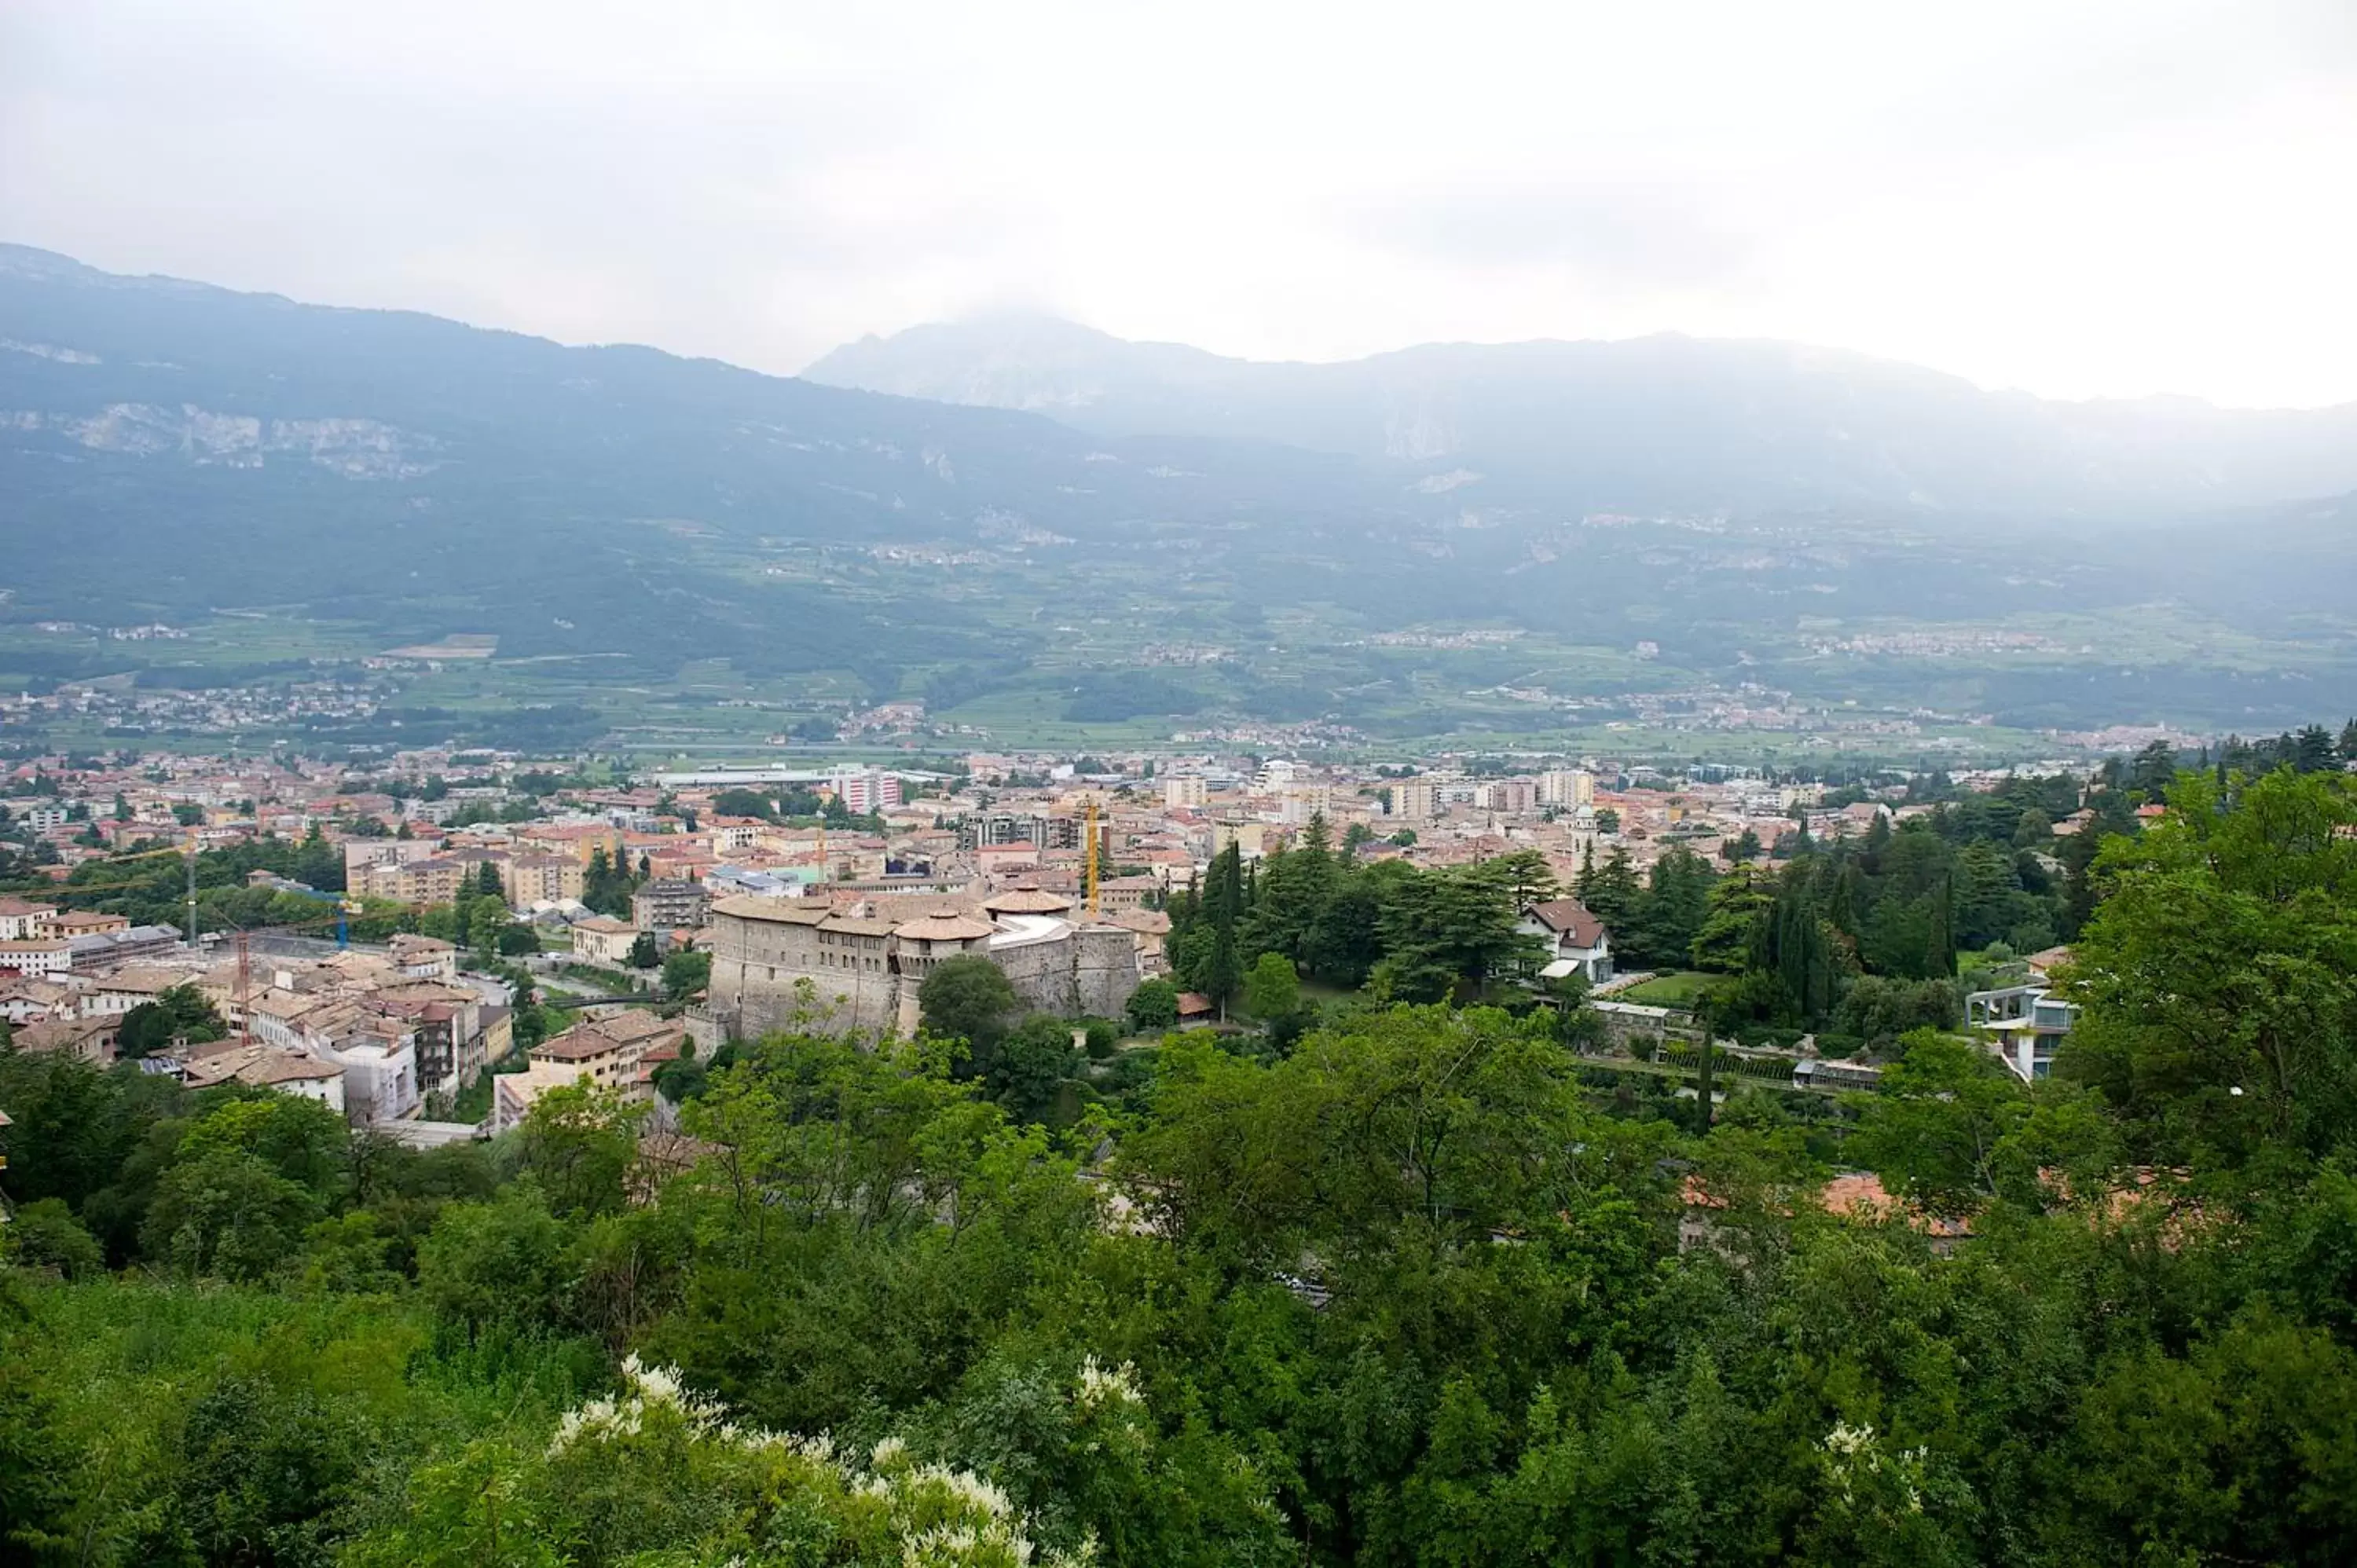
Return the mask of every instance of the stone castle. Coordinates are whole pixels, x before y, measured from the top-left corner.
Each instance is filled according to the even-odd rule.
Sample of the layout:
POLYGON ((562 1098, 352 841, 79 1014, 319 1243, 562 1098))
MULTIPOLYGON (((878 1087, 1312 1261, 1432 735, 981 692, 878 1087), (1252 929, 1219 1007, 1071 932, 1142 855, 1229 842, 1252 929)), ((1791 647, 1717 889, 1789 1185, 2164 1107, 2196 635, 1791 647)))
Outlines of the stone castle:
POLYGON ((1032 887, 1021 887, 980 900, 886 915, 873 902, 837 906, 814 898, 737 897, 712 905, 710 1009, 728 1035, 748 1039, 780 1028, 836 1033, 886 1031, 912 1035, 918 1026, 918 993, 927 974, 944 960, 969 954, 985 957, 1004 971, 1025 1009, 1067 1016, 1119 1016, 1141 978, 1135 935, 1126 929, 1074 917, 1069 899, 1032 887))

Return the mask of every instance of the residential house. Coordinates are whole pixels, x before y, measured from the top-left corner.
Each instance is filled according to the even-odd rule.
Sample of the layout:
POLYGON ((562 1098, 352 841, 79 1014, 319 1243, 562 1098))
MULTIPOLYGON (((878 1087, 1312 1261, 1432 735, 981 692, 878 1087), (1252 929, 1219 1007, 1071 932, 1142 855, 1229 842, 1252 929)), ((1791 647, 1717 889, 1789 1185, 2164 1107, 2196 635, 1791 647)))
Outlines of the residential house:
POLYGON ((40 923, 35 934, 43 937, 71 939, 83 936, 121 932, 130 929, 131 922, 126 916, 92 911, 70 910, 55 914, 40 923))
POLYGON ((144 1004, 155 1002, 163 993, 189 978, 183 972, 151 967, 124 966, 94 980, 80 995, 78 1011, 84 1016, 107 1015, 119 1016, 144 1004))
POLYGON ((1967 1026, 2025 1083, 2050 1077, 2055 1055, 2075 1024, 2077 1006, 2052 994, 2050 986, 2041 979, 2030 983, 1969 993, 1966 999, 1967 1026))
POLYGON ((114 1019, 101 1017, 38 1020, 13 1031, 13 1044, 17 1050, 32 1054, 54 1054, 85 1062, 97 1063, 113 1060, 117 1024, 114 1019))
POLYGON ((59 913, 58 907, 0 896, 0 941, 13 942, 33 940, 42 934, 42 929, 59 913))
POLYGON ((371 864, 349 879, 348 888, 362 897, 418 905, 452 903, 474 872, 471 865, 454 856, 436 856, 410 861, 371 864))
POLYGON ((575 923, 571 929, 575 952, 590 962, 619 966, 627 964, 640 929, 630 923, 602 916, 592 916, 575 923))
POLYGON ((414 1032, 418 1082, 423 1093, 455 1092, 470 1083, 484 1064, 481 1016, 484 1006, 479 994, 468 987, 449 985, 437 982, 415 982, 381 988, 369 994, 370 1004, 385 1017, 397 1018, 414 1032))
POLYGON ((346 1111, 344 1066, 303 1052, 261 1043, 243 1045, 227 1043, 198 1047, 185 1062, 181 1079, 188 1088, 200 1089, 232 1081, 314 1100, 343 1116, 346 1111))
POLYGON ((358 892, 371 868, 431 858, 440 850, 435 839, 351 838, 343 842, 347 887, 358 892))
POLYGON ((688 1033, 683 1023, 661 1018, 641 1009, 630 1009, 601 1018, 586 1020, 533 1047, 530 1056, 533 1063, 562 1067, 600 1087, 626 1089, 633 1082, 634 1069, 658 1047, 669 1047, 674 1053, 688 1033))
POLYGON ((390 955, 404 978, 446 981, 455 980, 457 972, 457 950, 454 944, 444 940, 411 933, 395 933, 386 945, 390 955))
POLYGON ((502 877, 505 892, 511 908, 527 910, 540 904, 579 900, 585 889, 586 868, 581 861, 572 855, 530 853, 511 855, 503 864, 502 877))
POLYGON ((586 1080, 587 1074, 569 1063, 533 1061, 522 1072, 496 1074, 492 1077, 493 1097, 488 1118, 490 1132, 495 1135, 511 1132, 522 1122, 540 1096, 547 1090, 586 1080))
POLYGON ((1561 898, 1531 905, 1524 912, 1517 929, 1540 939, 1546 946, 1540 975, 1545 979, 1565 978, 1576 974, 1593 985, 1611 978, 1613 971, 1609 934, 1599 918, 1576 898, 1561 898))
POLYGON ((603 849, 610 864, 623 852, 622 833, 609 823, 528 823, 517 828, 515 835, 518 844, 540 853, 569 855, 587 868, 597 852, 603 849))
POLYGON ((0 978, 0 1015, 14 1028, 38 1022, 68 1019, 84 1015, 79 994, 56 982, 18 974, 0 978))

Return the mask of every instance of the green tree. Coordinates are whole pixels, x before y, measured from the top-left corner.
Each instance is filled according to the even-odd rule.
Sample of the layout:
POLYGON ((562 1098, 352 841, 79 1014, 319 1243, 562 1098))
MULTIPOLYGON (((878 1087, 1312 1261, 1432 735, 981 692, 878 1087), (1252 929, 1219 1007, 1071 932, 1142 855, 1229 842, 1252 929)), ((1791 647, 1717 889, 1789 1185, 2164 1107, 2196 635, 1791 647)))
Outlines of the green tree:
POLYGON ((2175 747, 2167 740, 2155 740, 2140 750, 2130 764, 2127 776, 2129 787, 2140 790, 2150 800, 2160 800, 2175 780, 2178 771, 2178 760, 2175 747))
POLYGON ((1049 1120, 1061 1088, 1079 1070, 1080 1054, 1073 1043, 1073 1026, 1066 1020, 1045 1014, 1032 1015, 1005 1036, 992 1055, 984 1077, 992 1095, 1016 1122, 1039 1122, 1049 1120))
POLYGON ((1211 998, 1223 1012, 1243 981, 1243 960, 1239 929, 1248 913, 1240 848, 1232 841, 1213 861, 1200 903, 1200 920, 1209 936, 1200 948, 1200 957, 1185 976, 1191 988, 1211 998))
POLYGON ((4 1235, 5 1243, 13 1245, 16 1261, 28 1267, 52 1269, 70 1281, 95 1277, 104 1273, 104 1251, 60 1198, 48 1197, 26 1204, 16 1211, 4 1235))
POLYGON ((941 961, 927 975, 918 990, 921 1026, 936 1038, 965 1041, 974 1050, 978 1062, 999 1043, 1019 1002, 1004 972, 984 956, 963 955, 941 961))
POLYGON ((1517 898, 1515 875, 1486 865, 1407 875, 1395 880, 1383 896, 1379 929, 1384 955, 1375 970, 1376 980, 1395 998, 1419 1002, 1438 1001, 1461 989, 1470 994, 1494 977, 1528 970, 1541 949, 1540 940, 1520 929, 1522 907, 1517 898))
POLYGON ((176 1145, 175 1157, 189 1161, 217 1151, 248 1155, 262 1160, 274 1173, 302 1187, 325 1206, 340 1202, 351 1192, 353 1138, 341 1115, 319 1101, 301 1095, 249 1092, 248 1096, 218 1105, 188 1125, 176 1145))
POLYGON ((684 1002, 708 987, 713 956, 707 951, 690 950, 672 953, 662 962, 662 985, 665 995, 674 1001, 684 1002))
POLYGON ((1632 926, 1642 890, 1625 848, 1616 846, 1603 865, 1594 865, 1591 848, 1574 889, 1582 903, 1604 924, 1608 931, 1618 933, 1632 926))
POLYGON ((1155 977, 1141 982, 1125 1004, 1126 1016, 1134 1033, 1143 1034, 1164 1032, 1176 1027, 1178 1020, 1178 988, 1166 978, 1155 977))
POLYGON ((554 1213, 575 1219, 618 1211, 626 1198, 626 1180, 636 1155, 638 1125, 643 1108, 627 1105, 616 1091, 584 1082, 547 1089, 535 1101, 517 1133, 519 1165, 538 1182, 554 1213))
MULTIPOLYGON (((71 1528, 77 1498, 73 1480, 79 1454, 63 1425, 55 1398, 8 1336, 0 1336, 0 1559, 32 1565, 81 1562, 71 1528)), ((22 1310, 9 1296, 0 1294, 0 1313, 22 1310)), ((0 1271, 0 1291, 9 1283, 0 1271)))
POLYGON ((151 1002, 142 1003, 126 1012, 117 1030, 116 1050, 119 1058, 135 1059, 156 1054, 184 1036, 193 1045, 217 1041, 226 1036, 226 1026, 210 1002, 191 983, 167 988, 151 1002))
POLYGON ((2319 1155, 2340 1144, 2357 1122, 2357 809, 2347 777, 2281 769, 2251 783, 2230 801, 2209 777, 2186 774, 2169 793, 2169 815, 2141 835, 2109 839, 2096 867, 2109 892, 2074 943, 2066 990, 2085 1010, 2061 1056, 2057 1070, 2096 1086, 2142 1129, 2150 1156, 2176 1161, 2199 1155, 2241 1164, 2276 1141, 2319 1155))
POLYGON ((1710 913, 1710 894, 1717 879, 1701 857, 1681 845, 1663 854, 1650 871, 1645 887, 1635 899, 1623 926, 1611 929, 1614 945, 1634 967, 1674 968, 1685 962, 1710 913))
POLYGON ((716 792, 712 800, 712 810, 717 815, 772 821, 777 819, 776 807, 770 799, 752 789, 742 787, 734 787, 716 792))
POLYGON ((261 1158, 229 1148, 217 1148, 173 1166, 161 1179, 142 1230, 146 1255, 183 1275, 253 1282, 269 1276, 299 1255, 306 1229, 319 1214, 319 1204, 309 1190, 279 1174, 261 1158))
POLYGON ((437 1316, 477 1335, 494 1330, 528 1333, 561 1319, 566 1301, 571 1230, 554 1215, 536 1186, 508 1187, 491 1201, 455 1203, 441 1209, 418 1250, 419 1286, 437 1316))
POLYGON ((1732 975, 1745 971, 1756 949, 1764 947, 1764 924, 1774 906, 1774 897, 1768 885, 1746 869, 1714 883, 1706 898, 1704 919, 1689 944, 1687 959, 1696 970, 1732 975))
POLYGON ((1301 999, 1299 980, 1293 962, 1282 953, 1271 951, 1261 955, 1244 979, 1243 990, 1246 1009, 1254 1017, 1268 1022, 1288 1017, 1297 1011, 1301 999))
POLYGON ((1889 1189, 1939 1214, 1970 1213, 1998 1195, 2002 1147, 2030 1116, 2029 1098, 2002 1066, 1974 1044, 1920 1029, 1902 1039, 1903 1056, 1884 1071, 1879 1093, 1859 1101, 1860 1124, 1853 1144, 1856 1157, 1883 1176, 1889 1189))

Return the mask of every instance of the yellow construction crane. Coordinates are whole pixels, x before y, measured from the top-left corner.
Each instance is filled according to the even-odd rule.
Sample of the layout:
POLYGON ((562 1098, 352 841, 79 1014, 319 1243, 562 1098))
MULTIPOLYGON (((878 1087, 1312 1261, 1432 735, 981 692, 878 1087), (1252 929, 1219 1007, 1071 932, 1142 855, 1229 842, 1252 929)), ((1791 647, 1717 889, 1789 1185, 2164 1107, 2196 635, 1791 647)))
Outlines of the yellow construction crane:
POLYGON ((1099 914, 1099 854, 1098 800, 1092 791, 1085 799, 1085 887, 1084 911, 1092 921, 1099 914))

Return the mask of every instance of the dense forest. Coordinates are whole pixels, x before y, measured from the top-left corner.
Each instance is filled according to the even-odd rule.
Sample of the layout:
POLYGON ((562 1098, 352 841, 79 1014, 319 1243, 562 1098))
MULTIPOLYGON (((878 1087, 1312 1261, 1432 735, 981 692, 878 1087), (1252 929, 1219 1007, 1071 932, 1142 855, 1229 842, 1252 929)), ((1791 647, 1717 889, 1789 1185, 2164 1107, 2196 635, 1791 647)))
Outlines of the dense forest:
POLYGON ((389 1145, 308 1104, 0 1050, 12 1219, 0 1304, 0 1555, 34 1563, 472 1564, 1853 1563, 1902 1564, 2343 1563, 2357 1533, 2357 793, 2343 773, 2182 774, 2161 818, 2134 830, 2134 779, 2057 879, 2024 876, 2024 822, 2081 802, 2005 795, 1962 800, 1886 833, 1641 884, 1661 941, 1720 953, 1728 1008, 1765 1021, 1836 1015, 1862 985, 1938 982, 1977 943, 2072 938, 2064 984, 2084 1010, 2054 1079, 2026 1087, 1958 1037, 1910 1023, 1878 1090, 1838 1105, 1741 1085, 1717 1109, 1591 1084, 1566 1036, 1579 1004, 1502 1006, 1518 954, 1495 930, 1528 865, 1422 874, 1298 853, 1209 877, 1181 932, 1250 999, 1268 955, 1361 992, 1305 1015, 1296 1036, 1188 1034, 1143 1048, 1135 1079, 1056 1130, 1012 1115, 952 1040, 844 1042, 781 1036, 731 1047, 680 1104, 677 1135, 594 1090, 552 1090, 514 1134, 421 1155, 389 1145), (1897 1203, 1837 1212, 1817 1197, 1837 1168, 1875 1170, 1897 1203))

